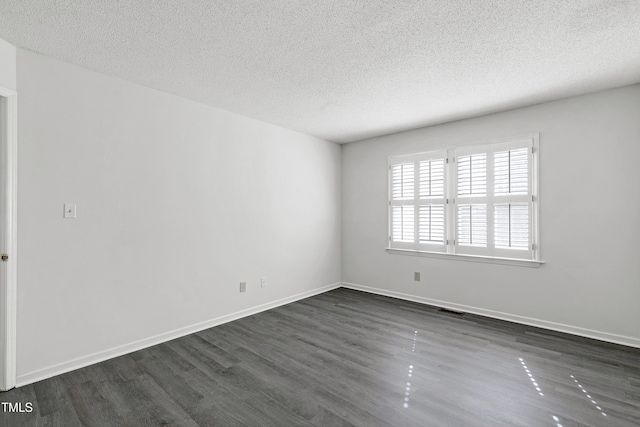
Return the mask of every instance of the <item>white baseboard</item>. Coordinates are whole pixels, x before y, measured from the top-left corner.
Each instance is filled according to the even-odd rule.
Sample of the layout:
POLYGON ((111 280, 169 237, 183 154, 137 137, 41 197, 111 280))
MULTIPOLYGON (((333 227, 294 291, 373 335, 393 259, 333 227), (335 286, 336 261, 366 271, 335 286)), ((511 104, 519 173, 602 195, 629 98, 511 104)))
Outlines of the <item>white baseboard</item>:
POLYGON ((366 292, 434 306, 447 308, 452 310, 466 312, 488 317, 512 322, 575 335, 612 343, 619 344, 631 347, 640 348, 640 339, 621 335, 587 329, 579 327, 511 314, 443 301, 371 287, 346 282, 342 282, 342 287, 366 292))
POLYGON ((19 375, 16 380, 16 386, 19 387, 94 364, 113 358, 149 347, 229 322, 280 306, 326 292, 341 287, 341 283, 335 283, 330 285, 284 298, 264 304, 188 326, 127 344, 91 354, 45 368, 19 375))

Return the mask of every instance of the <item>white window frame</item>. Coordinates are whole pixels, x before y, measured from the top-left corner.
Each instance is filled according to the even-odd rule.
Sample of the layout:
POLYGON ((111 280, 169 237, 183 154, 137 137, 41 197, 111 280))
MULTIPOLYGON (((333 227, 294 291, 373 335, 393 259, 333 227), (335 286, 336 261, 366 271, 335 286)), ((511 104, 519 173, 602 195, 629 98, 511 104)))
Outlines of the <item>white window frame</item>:
POLYGON ((537 267, 544 263, 541 259, 539 239, 539 186, 538 182, 539 156, 539 133, 524 135, 441 150, 388 157, 388 252, 394 254, 413 255, 462 260, 537 267), (430 203, 420 198, 418 174, 420 161, 439 159, 445 158, 445 242, 441 245, 430 243, 419 243, 418 216, 419 208, 415 208, 414 242, 394 242, 392 238, 393 226, 392 208, 399 205, 416 206, 430 203), (494 152, 524 148, 530 149, 528 158, 529 190, 528 195, 494 195, 493 166, 494 152), (494 206, 501 203, 528 203, 529 227, 529 248, 524 250, 496 248, 494 244, 494 206), (457 206, 465 201, 470 201, 475 199, 487 204, 487 246, 482 248, 458 244, 457 228, 457 206), (477 198, 457 196, 457 157, 478 153, 486 153, 486 182, 487 188, 486 195, 477 198), (399 163, 414 163, 414 199, 399 201, 392 199, 392 168, 399 163))

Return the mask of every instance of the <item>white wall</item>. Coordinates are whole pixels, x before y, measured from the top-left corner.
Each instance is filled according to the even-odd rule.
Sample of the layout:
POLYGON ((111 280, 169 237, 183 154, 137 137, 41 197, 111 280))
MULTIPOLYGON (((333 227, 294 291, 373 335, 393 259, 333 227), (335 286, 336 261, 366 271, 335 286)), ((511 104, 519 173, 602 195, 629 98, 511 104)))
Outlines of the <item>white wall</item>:
POLYGON ((11 90, 16 90, 16 48, 2 39, 0 39, 0 86, 4 87, 11 90))
POLYGON ((107 357, 123 346, 263 304, 306 293, 340 282, 340 146, 83 69, 18 49, 19 137, 18 385, 107 357), (63 203, 77 203, 77 220, 63 219, 63 203), (259 276, 268 277, 268 288, 259 288, 259 276), (239 281, 247 281, 247 293, 239 293, 239 281))
POLYGON ((361 141, 343 146, 342 281, 378 292, 571 332, 640 347, 640 175, 640 85, 626 87, 452 123, 361 141), (389 254, 384 249, 387 245, 387 156, 451 147, 540 131, 540 170, 541 252, 546 264, 539 269, 389 254), (413 271, 422 272, 422 282, 413 282, 413 271))

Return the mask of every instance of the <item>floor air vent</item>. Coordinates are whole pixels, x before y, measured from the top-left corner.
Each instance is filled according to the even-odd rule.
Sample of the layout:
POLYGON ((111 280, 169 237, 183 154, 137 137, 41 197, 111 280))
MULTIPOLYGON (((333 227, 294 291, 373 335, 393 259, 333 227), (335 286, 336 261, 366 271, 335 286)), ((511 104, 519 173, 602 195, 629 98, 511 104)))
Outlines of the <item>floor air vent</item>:
POLYGON ((466 313, 464 312, 463 312, 452 310, 446 308, 440 307, 437 312, 441 312, 447 314, 451 314, 459 316, 462 316, 466 313))

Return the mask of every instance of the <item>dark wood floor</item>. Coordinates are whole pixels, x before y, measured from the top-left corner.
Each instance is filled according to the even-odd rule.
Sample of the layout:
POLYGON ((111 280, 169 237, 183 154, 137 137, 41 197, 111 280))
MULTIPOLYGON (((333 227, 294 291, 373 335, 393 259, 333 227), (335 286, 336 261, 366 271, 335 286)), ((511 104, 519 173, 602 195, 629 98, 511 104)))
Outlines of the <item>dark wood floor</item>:
POLYGON ((467 314, 462 317, 438 312, 436 308, 339 288, 330 292, 1 394, 0 401, 33 405, 32 413, 0 413, 0 426, 45 425, 68 426, 155 425, 190 426, 432 426, 640 426, 640 350, 467 314))

